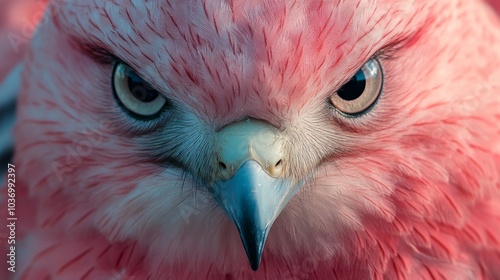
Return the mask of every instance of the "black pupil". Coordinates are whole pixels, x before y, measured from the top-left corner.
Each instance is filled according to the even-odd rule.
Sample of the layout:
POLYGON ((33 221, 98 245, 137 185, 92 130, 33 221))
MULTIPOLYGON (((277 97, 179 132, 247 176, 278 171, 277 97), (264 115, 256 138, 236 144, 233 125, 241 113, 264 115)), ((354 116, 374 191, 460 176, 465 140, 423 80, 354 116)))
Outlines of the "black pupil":
POLYGON ((349 101, 355 100, 360 97, 363 93, 365 89, 366 83, 366 78, 364 72, 360 69, 353 78, 348 82, 344 85, 343 85, 341 89, 337 92, 338 96, 344 100, 349 101))
POLYGON ((135 98, 140 101, 146 103, 151 102, 157 99, 159 95, 159 93, 153 89, 141 78, 133 71, 128 73, 128 86, 130 91, 135 98))

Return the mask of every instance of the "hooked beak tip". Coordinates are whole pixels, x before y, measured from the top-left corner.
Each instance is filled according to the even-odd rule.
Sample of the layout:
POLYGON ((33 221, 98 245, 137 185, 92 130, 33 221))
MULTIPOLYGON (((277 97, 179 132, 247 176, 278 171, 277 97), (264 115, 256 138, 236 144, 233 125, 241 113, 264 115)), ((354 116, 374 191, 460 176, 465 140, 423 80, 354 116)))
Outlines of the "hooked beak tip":
POLYGON ((267 229, 263 230, 257 229, 249 224, 242 227, 244 228, 240 228, 240 236, 251 267, 253 271, 257 271, 260 265, 263 250, 265 242, 267 237, 268 231, 267 229))
POLYGON ((256 262, 250 262, 252 270, 255 271, 259 270, 258 269, 260 264, 260 260, 256 262))

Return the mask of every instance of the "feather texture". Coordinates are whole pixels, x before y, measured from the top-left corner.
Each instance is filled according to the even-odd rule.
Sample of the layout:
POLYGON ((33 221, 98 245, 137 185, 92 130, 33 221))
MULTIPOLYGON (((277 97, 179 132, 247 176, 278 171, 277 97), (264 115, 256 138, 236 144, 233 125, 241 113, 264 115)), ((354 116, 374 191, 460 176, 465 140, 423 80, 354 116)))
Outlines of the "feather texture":
POLYGON ((500 279, 500 156, 500 22, 497 15, 481 0, 437 1, 273 1, 269 0, 73 1, 58 0, 48 3, 48 19, 41 24, 25 56, 15 135, 15 157, 19 192, 28 198, 19 205, 23 220, 18 230, 20 264, 15 279, 287 279, 500 279), (296 178, 307 178, 307 182, 283 210, 270 232, 259 271, 250 271, 236 228, 210 196, 200 178, 210 175, 214 152, 213 142, 217 129, 245 117, 259 118, 276 126, 288 137, 289 167, 296 178), (89 49, 127 63, 172 102, 172 108, 156 121, 144 122, 132 119, 116 105, 111 86, 112 65, 89 55, 89 49), (380 59, 385 75, 384 92, 372 110, 356 118, 347 118, 329 107, 327 99, 371 57, 380 59))

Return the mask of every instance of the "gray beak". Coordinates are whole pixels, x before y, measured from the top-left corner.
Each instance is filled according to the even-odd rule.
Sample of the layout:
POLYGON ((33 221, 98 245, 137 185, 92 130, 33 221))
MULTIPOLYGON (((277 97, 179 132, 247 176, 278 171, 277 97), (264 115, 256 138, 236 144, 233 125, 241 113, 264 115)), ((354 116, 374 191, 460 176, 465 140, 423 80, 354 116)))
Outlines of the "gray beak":
POLYGON ((213 192, 214 198, 225 211, 237 228, 252 269, 256 271, 259 267, 264 246, 267 236, 272 225, 275 220, 295 192, 291 184, 285 180, 272 177, 264 171, 260 164, 252 160, 248 160, 241 165, 231 178, 221 181, 214 187, 213 192))

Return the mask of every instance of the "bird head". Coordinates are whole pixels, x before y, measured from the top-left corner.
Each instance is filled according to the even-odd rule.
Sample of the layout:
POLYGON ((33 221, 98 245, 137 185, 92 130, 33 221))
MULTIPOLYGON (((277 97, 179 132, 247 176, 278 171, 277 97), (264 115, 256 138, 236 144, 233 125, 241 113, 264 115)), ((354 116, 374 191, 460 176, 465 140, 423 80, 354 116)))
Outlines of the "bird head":
MULTIPOLYGON (((292 263, 301 255, 359 254, 364 246, 350 246, 370 227, 390 226, 400 211, 406 213, 402 220, 443 207, 441 195, 415 196, 413 192, 426 194, 452 176, 458 181, 468 180, 460 172, 468 162, 443 163, 454 144, 442 143, 442 138, 454 135, 454 127, 443 125, 443 120, 464 113, 453 108, 472 91, 470 83, 461 82, 458 77, 473 65, 466 61, 458 65, 449 63, 475 49, 445 51, 460 42, 454 37, 443 41, 440 34, 451 31, 464 32, 458 24, 441 25, 438 20, 455 23, 454 14, 437 1, 216 1, 212 0, 166 1, 61 1, 50 2, 48 16, 41 23, 26 59, 16 135, 16 161, 32 174, 24 174, 32 194, 44 201, 58 203, 57 211, 67 213, 57 221, 71 232, 80 233, 95 228, 112 242, 136 240, 145 251, 160 256, 153 261, 155 265, 181 263, 187 267, 207 270, 218 260, 224 260, 227 266, 241 267, 247 257, 254 271, 258 268, 265 247, 270 261, 292 263)), ((46 210, 40 217, 50 217, 55 210, 46 210)))

